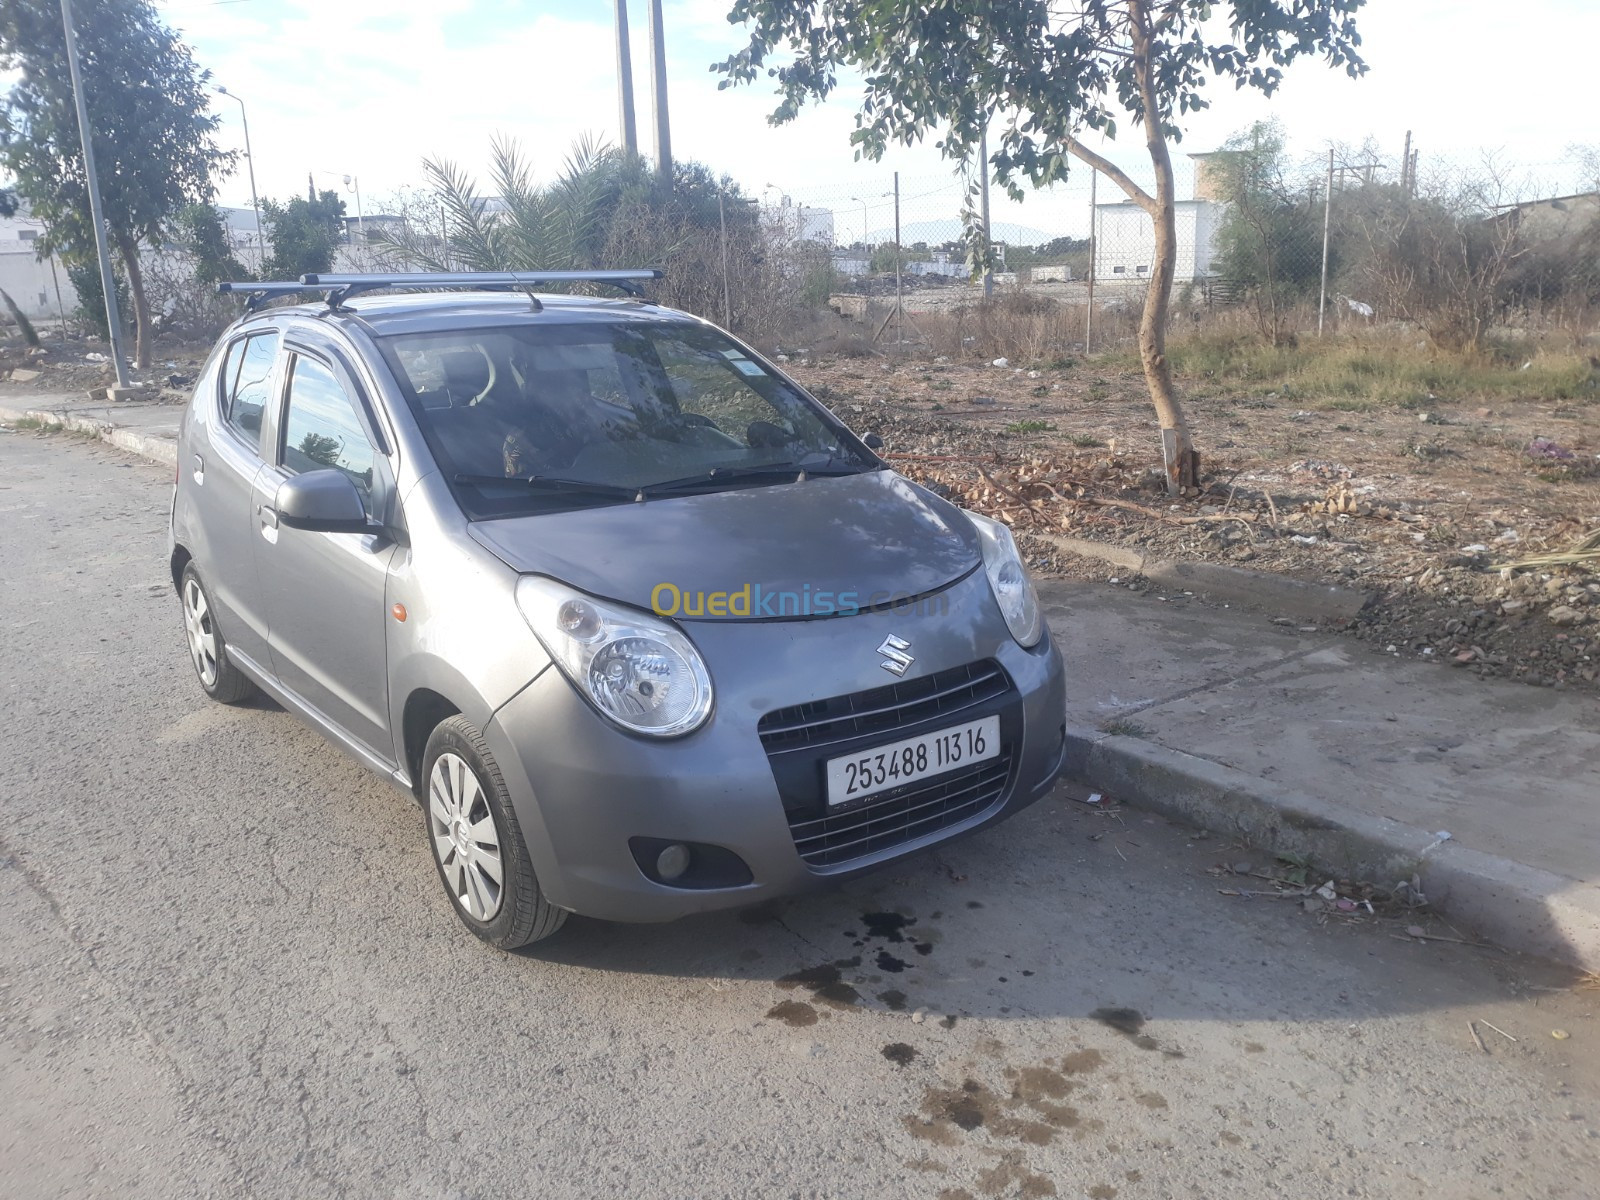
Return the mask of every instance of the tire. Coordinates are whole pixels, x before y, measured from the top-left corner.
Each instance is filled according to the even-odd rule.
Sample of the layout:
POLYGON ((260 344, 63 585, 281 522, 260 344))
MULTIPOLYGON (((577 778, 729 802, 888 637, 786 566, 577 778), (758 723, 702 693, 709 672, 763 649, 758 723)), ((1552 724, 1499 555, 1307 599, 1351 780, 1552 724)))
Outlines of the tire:
POLYGON ((564 925, 568 913, 550 904, 541 893, 504 780, 479 732, 459 714, 440 723, 431 734, 425 748, 418 789, 422 803, 424 827, 439 877, 460 921, 478 938, 502 950, 512 950, 550 936, 564 925))
POLYGON ((201 687, 210 698, 224 704, 237 704, 255 695, 258 690, 255 684, 229 660, 225 638, 214 620, 214 610, 195 566, 191 562, 185 565, 180 582, 179 591, 189 653, 201 687))

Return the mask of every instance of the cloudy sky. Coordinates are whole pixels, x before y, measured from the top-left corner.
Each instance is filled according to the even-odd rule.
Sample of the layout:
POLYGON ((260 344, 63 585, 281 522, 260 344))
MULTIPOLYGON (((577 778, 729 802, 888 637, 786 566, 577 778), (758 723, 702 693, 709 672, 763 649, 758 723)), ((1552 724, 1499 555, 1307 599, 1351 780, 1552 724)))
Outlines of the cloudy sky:
MULTIPOLYGON (((358 177, 368 211, 401 187, 421 183, 420 159, 444 155, 478 171, 494 133, 513 134, 545 173, 555 172, 568 146, 583 133, 617 139, 611 0, 171 0, 159 6, 219 82, 247 101, 261 194, 303 191, 308 170, 331 188, 346 174, 358 177)), ((1590 0, 1371 0, 1360 19, 1370 73, 1358 82, 1310 61, 1296 66, 1274 99, 1214 87, 1212 108, 1191 118, 1182 150, 1207 150, 1256 119, 1276 116, 1290 132, 1294 154, 1310 158, 1333 141, 1357 144, 1371 135, 1393 156, 1410 128, 1426 160, 1474 163, 1488 150, 1553 181, 1561 176, 1569 144, 1600 141, 1594 110, 1593 56, 1600 39, 1600 2, 1590 0)), ((907 196, 932 193, 948 209, 950 169, 931 148, 898 149, 877 164, 855 164, 848 142, 857 95, 849 88, 787 127, 768 127, 771 94, 763 85, 720 92, 708 67, 743 43, 739 29, 726 23, 729 0, 666 0, 673 150, 729 173, 752 195, 766 187, 840 209, 841 234, 862 221, 847 196, 868 198, 872 232, 887 221, 888 172, 899 169, 907 196)), ((650 120, 644 0, 631 0, 636 92, 642 143, 650 120)), ((219 97, 226 144, 242 145, 236 104, 219 97)), ((1033 225, 1058 196, 996 213, 1033 225)), ((222 187, 223 202, 248 205, 248 185, 242 172, 222 187)), ((1125 138, 1109 155, 1136 168, 1141 148, 1125 138)))

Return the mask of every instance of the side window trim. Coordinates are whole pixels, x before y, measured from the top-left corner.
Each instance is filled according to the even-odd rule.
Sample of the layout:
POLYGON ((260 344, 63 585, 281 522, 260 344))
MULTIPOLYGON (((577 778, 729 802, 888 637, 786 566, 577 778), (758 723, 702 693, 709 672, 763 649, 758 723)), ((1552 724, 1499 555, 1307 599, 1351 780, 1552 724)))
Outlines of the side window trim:
POLYGON ((260 460, 268 461, 269 457, 264 451, 270 416, 276 406, 282 382, 279 372, 282 358, 283 338, 281 330, 272 326, 259 326, 239 332, 225 344, 222 360, 217 372, 213 411, 216 425, 243 449, 260 460), (271 337, 275 344, 268 376, 267 395, 262 408, 262 422, 254 444, 234 421, 231 409, 236 396, 239 378, 243 370, 246 348, 252 340, 271 337))
POLYGON ((271 433, 274 451, 267 461, 281 479, 296 472, 285 462, 295 368, 299 359, 309 359, 328 374, 344 393, 372 455, 372 467, 368 498, 369 515, 383 521, 396 521, 393 468, 382 439, 374 436, 374 423, 361 388, 342 363, 323 347, 308 346, 305 341, 286 336, 282 344, 278 366, 277 395, 271 433))
MULTIPOLYGON (((381 424, 376 419, 367 389, 344 355, 337 348, 313 343, 306 339, 287 335, 283 344, 282 398, 280 412, 286 411, 290 378, 289 361, 296 356, 309 357, 334 375, 350 396, 357 418, 376 453, 387 458, 392 454, 391 442, 381 424)), ((277 461, 281 463, 281 448, 277 461)))

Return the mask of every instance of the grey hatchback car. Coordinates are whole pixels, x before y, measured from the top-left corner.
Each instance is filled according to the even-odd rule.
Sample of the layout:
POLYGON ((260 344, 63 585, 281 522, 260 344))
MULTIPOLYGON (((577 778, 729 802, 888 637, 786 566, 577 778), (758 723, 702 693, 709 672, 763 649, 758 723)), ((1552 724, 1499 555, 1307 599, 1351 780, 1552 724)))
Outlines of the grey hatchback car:
MULTIPOLYGON (((206 694, 228 704, 262 691, 418 799, 439 876, 460 920, 479 938, 508 950, 554 933, 570 913, 617 921, 658 921, 792 893, 863 871, 1004 819, 1052 788, 1064 751, 1064 668, 1010 532, 902 477, 770 360, 704 321, 639 299, 537 294, 554 276, 309 276, 297 284, 231 285, 263 297, 319 289, 326 299, 247 313, 219 339, 183 419, 171 527, 171 564, 194 668, 206 694)), ((649 272, 607 272, 585 277, 627 287, 649 272)))

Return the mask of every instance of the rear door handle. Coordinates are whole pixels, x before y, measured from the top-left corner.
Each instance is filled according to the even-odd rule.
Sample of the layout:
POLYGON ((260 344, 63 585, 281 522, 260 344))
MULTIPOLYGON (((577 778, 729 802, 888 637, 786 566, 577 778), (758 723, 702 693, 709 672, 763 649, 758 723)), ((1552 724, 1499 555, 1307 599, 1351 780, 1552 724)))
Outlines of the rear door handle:
POLYGON ((260 504, 257 509, 262 536, 270 543, 275 544, 278 538, 278 515, 275 509, 266 504, 260 504))
POLYGON ((204 460, 202 455, 197 453, 193 455, 192 478, 196 484, 203 484, 204 480, 204 460))

